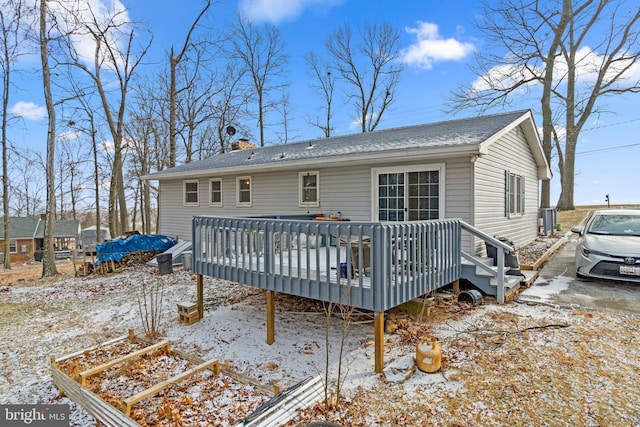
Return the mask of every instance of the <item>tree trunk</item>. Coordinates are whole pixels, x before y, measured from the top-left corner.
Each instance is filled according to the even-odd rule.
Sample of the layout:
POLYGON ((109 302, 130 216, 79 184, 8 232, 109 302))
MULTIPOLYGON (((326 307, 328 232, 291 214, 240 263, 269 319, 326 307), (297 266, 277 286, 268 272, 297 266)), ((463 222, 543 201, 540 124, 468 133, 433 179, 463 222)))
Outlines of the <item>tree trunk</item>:
POLYGON ((169 61, 170 63, 170 71, 169 116, 169 168, 175 167, 176 161, 176 106, 177 99, 176 78, 176 68, 181 58, 175 58, 173 49, 172 47, 169 61))
POLYGON ((118 220, 117 213, 116 194, 115 190, 116 186, 116 182, 115 176, 112 175, 110 186, 108 206, 108 224, 111 236, 118 236, 118 226, 117 224, 118 220))
POLYGON ((9 56, 8 48, 5 44, 3 51, 4 55, 3 86, 2 121, 2 181, 3 193, 4 239, 4 269, 11 269, 10 258, 10 247, 9 206, 8 180, 7 153, 7 116, 9 99, 10 81, 10 68, 11 64, 9 56))
POLYGON ((47 150, 46 171, 46 183, 47 195, 46 214, 44 234, 44 251, 42 263, 43 264, 42 277, 52 277, 57 275, 55 260, 53 236, 53 229, 55 218, 55 144, 56 121, 55 110, 51 92, 51 76, 48 59, 47 8, 47 0, 41 0, 39 5, 40 17, 40 38, 39 38, 45 102, 48 115, 47 150))
POLYGON ((558 210, 562 211, 575 209, 574 202, 575 165, 575 156, 577 141, 575 135, 570 136, 567 133, 567 137, 564 156, 564 167, 561 176, 561 191, 557 205, 558 210))
POLYGON ((140 184, 138 183, 134 191, 133 198, 134 202, 132 210, 131 221, 131 226, 130 230, 135 230, 136 228, 137 216, 138 212, 139 188, 140 184))
POLYGON ((100 187, 99 173, 97 153, 96 132, 94 127, 93 116, 91 116, 91 133, 93 153, 94 171, 95 198, 96 210, 96 243, 101 243, 101 221, 100 202, 99 185, 100 187))
POLYGON ((126 200, 122 167, 122 152, 120 148, 120 165, 117 171, 118 179, 120 184, 118 188, 118 201, 120 218, 121 234, 125 231, 128 226, 128 213, 126 200))
POLYGON ((259 90, 258 88, 258 104, 259 124, 260 144, 260 148, 265 146, 264 135, 264 121, 263 98, 263 91, 261 87, 259 90))
POLYGON ((151 221, 152 217, 151 212, 150 197, 151 197, 148 184, 143 182, 143 193, 144 207, 145 225, 144 230, 146 234, 151 234, 151 221))

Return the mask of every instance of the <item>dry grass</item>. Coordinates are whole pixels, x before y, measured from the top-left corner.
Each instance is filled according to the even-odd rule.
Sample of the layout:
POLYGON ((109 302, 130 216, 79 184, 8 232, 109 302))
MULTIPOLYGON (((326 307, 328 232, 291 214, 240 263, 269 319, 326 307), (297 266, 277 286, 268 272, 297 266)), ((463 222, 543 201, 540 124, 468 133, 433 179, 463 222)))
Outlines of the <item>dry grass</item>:
POLYGON ((579 226, 589 213, 591 209, 579 207, 578 209, 569 211, 559 211, 557 214, 557 222, 562 225, 564 230, 570 230, 572 227, 579 226))
MULTIPOLYGON (((42 263, 16 263, 12 265, 11 270, 3 270, 0 274, 0 286, 6 286, 21 282, 37 282, 42 276, 42 263)), ((74 266, 70 260, 61 260, 56 262, 56 267, 61 278, 70 277, 74 276, 74 266)))
MULTIPOLYGON (((607 205, 586 205, 582 206, 577 206, 575 210, 567 211, 557 211, 557 222, 562 225, 564 230, 570 230, 572 227, 579 226, 586 217, 590 211, 600 209, 608 209, 607 205)), ((632 208, 636 209, 640 208, 640 205, 611 205, 610 209, 619 208, 632 208)))
MULTIPOLYGON (((426 374, 416 371, 415 376, 434 375, 437 379, 429 386, 411 379, 404 384, 383 384, 352 394, 340 409, 323 415, 332 421, 352 426, 429 426, 438 427, 493 426, 638 426, 640 421, 637 390, 639 357, 636 351, 636 338, 640 325, 640 319, 597 312, 548 310, 545 316, 532 316, 533 311, 522 310, 516 305, 487 308, 476 315, 467 311, 460 321, 430 321, 443 348, 443 367, 437 374, 426 374), (444 333, 454 324, 454 334, 444 333)), ((309 410, 301 419, 322 418, 309 410)))

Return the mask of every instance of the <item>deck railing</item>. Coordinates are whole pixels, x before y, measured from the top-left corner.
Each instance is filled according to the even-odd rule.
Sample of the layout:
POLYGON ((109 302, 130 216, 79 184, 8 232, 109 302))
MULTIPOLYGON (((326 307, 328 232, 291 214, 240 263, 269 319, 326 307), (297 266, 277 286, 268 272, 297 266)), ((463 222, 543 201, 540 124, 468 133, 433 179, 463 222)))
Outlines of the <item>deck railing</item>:
POLYGON ((459 220, 449 220, 401 223, 379 223, 251 218, 193 217, 193 267, 195 273, 236 282, 264 289, 331 302, 335 302, 373 311, 384 311, 455 281, 461 276, 461 225, 459 220))

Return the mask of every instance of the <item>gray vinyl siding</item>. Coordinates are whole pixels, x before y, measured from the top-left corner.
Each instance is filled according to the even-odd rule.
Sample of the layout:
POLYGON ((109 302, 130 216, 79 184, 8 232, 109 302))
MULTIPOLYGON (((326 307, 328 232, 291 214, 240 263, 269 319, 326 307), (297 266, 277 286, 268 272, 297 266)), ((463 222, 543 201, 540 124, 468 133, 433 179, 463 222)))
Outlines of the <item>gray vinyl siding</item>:
MULTIPOLYGON (((514 129, 490 146, 488 154, 480 157, 475 163, 475 220, 475 226, 487 234, 494 236, 506 237, 514 242, 517 247, 536 237, 538 222, 538 199, 539 183, 536 164, 522 131, 519 127, 514 129), (505 217, 505 173, 507 171, 525 177, 525 201, 524 216, 505 217)), ((481 247, 477 246, 477 250, 481 251, 481 247)))
POLYGON ((460 218, 471 223, 472 217, 472 198, 470 194, 472 179, 472 165, 468 157, 459 157, 455 159, 370 164, 348 167, 309 168, 265 173, 253 173, 249 171, 232 175, 214 175, 199 179, 199 206, 183 206, 183 180, 163 180, 159 182, 160 188, 160 233, 184 240, 191 240, 191 218, 196 215, 240 216, 247 215, 324 213, 326 215, 339 212, 345 217, 355 221, 371 221, 372 205, 371 169, 402 166, 444 164, 445 211, 445 218, 460 218), (320 207, 299 207, 299 172, 318 171, 320 207), (252 176, 252 207, 236 207, 236 180, 237 176, 252 176), (209 178, 222 178, 222 207, 209 206, 209 178))
POLYGON ((369 221, 371 200, 370 179, 370 166, 360 166, 348 169, 340 168, 318 168, 310 167, 306 169, 254 174, 250 172, 228 175, 215 175, 199 179, 199 206, 183 206, 182 180, 168 180, 160 181, 160 233, 184 239, 191 239, 191 218, 196 215, 241 216, 273 215, 278 214, 335 213, 340 212, 343 216, 355 221, 369 221), (299 207, 299 172, 319 171, 319 187, 320 207, 299 207), (251 176, 252 205, 248 207, 236 206, 236 179, 240 176, 251 176), (222 178, 222 207, 209 206, 209 178, 222 178))

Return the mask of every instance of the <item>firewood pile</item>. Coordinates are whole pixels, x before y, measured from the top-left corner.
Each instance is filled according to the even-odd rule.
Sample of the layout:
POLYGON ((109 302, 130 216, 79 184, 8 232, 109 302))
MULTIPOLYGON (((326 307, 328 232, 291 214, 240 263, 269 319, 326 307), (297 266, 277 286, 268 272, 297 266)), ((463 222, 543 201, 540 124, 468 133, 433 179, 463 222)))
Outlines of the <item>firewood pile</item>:
POLYGON ((116 268, 133 267, 139 265, 143 265, 155 257, 160 252, 152 250, 146 250, 144 251, 139 251, 127 254, 122 259, 122 260, 116 263, 116 268))

